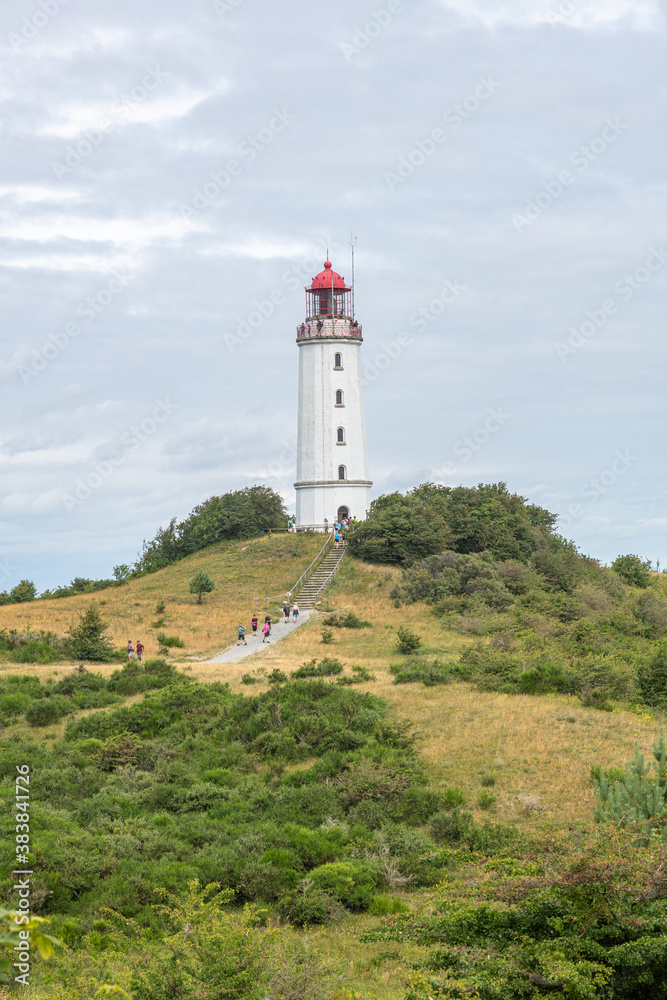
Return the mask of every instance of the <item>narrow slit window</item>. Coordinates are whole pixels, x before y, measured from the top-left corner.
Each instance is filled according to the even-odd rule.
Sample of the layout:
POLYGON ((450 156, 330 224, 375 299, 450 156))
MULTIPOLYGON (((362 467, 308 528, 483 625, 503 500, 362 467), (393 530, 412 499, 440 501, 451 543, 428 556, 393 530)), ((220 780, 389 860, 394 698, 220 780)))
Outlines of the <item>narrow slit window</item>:
POLYGON ((337 443, 341 444, 345 443, 345 437, 344 430, 341 426, 337 430, 337 443))
POLYGON ((344 405, 343 402, 343 394, 342 390, 336 390, 336 395, 335 393, 336 401, 336 405, 340 406, 344 405))
POLYGON ((345 467, 341 465, 341 466, 338 467, 338 479, 340 480, 344 480, 347 478, 346 475, 346 471, 345 467))
POLYGON ((334 367, 338 369, 342 369, 342 357, 341 353, 336 353, 334 357, 334 367))

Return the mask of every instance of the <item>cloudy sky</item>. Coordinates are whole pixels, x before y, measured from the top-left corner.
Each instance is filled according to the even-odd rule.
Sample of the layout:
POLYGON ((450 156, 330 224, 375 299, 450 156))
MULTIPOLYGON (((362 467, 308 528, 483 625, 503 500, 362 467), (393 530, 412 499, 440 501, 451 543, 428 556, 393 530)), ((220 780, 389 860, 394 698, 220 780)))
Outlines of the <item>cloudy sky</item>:
POLYGON ((113 565, 131 561, 156 528, 212 495, 261 481, 281 491, 293 510, 298 352, 293 338, 304 311, 303 285, 320 269, 328 247, 336 269, 350 277, 350 232, 356 236, 356 312, 363 327, 369 449, 375 496, 428 480, 467 485, 498 480, 561 515, 561 531, 603 562, 624 551, 667 562, 663 345, 667 279, 665 14, 657 0, 342 0, 334 4, 311 0, 5 0, 0 11, 1 76, 0 277, 3 303, 0 360, 0 591, 28 576, 42 589, 83 576, 109 576, 113 565))

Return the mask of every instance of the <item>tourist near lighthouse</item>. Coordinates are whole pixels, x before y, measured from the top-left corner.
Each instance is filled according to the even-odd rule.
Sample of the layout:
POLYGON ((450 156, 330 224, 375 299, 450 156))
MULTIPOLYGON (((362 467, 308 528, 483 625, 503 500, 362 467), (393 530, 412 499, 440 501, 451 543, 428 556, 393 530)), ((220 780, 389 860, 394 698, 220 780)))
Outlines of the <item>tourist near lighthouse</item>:
POLYGON ((322 271, 313 278, 310 288, 306 288, 306 319, 297 327, 297 343, 299 351, 299 380, 296 493, 296 528, 323 530, 325 519, 331 524, 347 517, 365 518, 370 505, 371 481, 369 475, 361 364, 362 329, 354 317, 354 291, 334 269, 328 259, 322 271))

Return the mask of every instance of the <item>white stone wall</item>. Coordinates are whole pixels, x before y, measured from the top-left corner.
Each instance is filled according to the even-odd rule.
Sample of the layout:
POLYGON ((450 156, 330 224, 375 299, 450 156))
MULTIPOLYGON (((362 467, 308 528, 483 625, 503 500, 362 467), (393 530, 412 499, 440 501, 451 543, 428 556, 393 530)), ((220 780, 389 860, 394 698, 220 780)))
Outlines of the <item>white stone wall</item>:
POLYGON ((349 320, 336 320, 334 325, 329 321, 333 335, 299 339, 299 397, 296 488, 297 496, 297 526, 321 526, 326 516, 332 524, 341 505, 347 506, 351 515, 363 520, 370 505, 370 491, 360 351, 361 343, 358 337, 349 338, 338 334, 350 332, 349 320), (346 468, 346 481, 338 481, 338 471, 340 464, 346 468), (344 444, 337 443, 337 430, 341 426, 344 431, 344 444), (341 354, 342 367, 338 371, 334 365, 336 352, 341 354), (343 392, 343 405, 336 405, 336 390, 343 392))

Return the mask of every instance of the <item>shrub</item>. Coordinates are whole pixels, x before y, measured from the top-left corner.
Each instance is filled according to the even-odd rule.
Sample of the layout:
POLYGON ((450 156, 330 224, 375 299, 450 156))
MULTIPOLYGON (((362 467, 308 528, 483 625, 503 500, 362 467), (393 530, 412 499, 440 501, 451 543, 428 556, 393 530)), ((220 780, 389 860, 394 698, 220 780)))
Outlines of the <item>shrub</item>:
POLYGON ((289 679, 287 674, 278 668, 274 668, 267 676, 267 680, 270 685, 282 684, 286 683, 289 679))
POLYGON ((321 640, 323 644, 329 644, 334 642, 334 634, 332 630, 327 628, 322 630, 321 635, 321 640))
POLYGON ((244 673, 241 678, 239 682, 245 685, 251 685, 259 682, 260 678, 254 676, 248 673, 244 673))
POLYGON ((197 603, 202 604, 203 594, 212 592, 215 588, 215 584, 207 572, 199 570, 190 581, 189 586, 189 593, 197 595, 197 603))
POLYGON ((437 660, 428 660, 416 658, 412 658, 401 664, 394 664, 389 667, 390 672, 394 675, 394 684, 401 684, 422 682, 425 686, 435 686, 449 683, 452 678, 451 668, 437 660))
POLYGON ((667 644, 662 644, 647 663, 640 665, 637 676, 639 692, 644 702, 648 705, 655 706, 667 704, 667 644))
POLYGON ((498 797, 493 793, 486 790, 479 791, 477 798, 477 802, 479 807, 484 810, 488 810, 494 807, 498 797))
POLYGON ((74 702, 69 698, 57 695, 41 699, 33 703, 25 712, 26 720, 33 726, 38 727, 54 724, 62 718, 75 710, 74 702))
POLYGON ((22 580, 9 592, 10 602, 17 603, 22 603, 32 601, 36 598, 37 593, 36 588, 33 582, 29 580, 22 580))
POLYGON ((368 621, 360 619, 354 612, 350 611, 339 614, 331 614, 323 619, 323 624, 330 627, 347 628, 355 629, 360 628, 372 627, 372 623, 368 621))
POLYGON ((327 657, 318 662, 314 659, 303 665, 293 672, 292 678, 311 678, 337 675, 342 673, 344 668, 341 662, 331 657, 327 657))
POLYGON ((105 634, 108 629, 108 625, 101 617, 97 604, 93 601, 79 616, 78 623, 71 625, 67 633, 66 646, 71 655, 77 659, 101 662, 109 662, 113 657, 113 650, 105 634))
POLYGON ((633 586, 641 588, 647 588, 651 582, 651 564, 650 560, 642 560, 640 556, 633 554, 620 555, 612 562, 611 567, 625 582, 633 586))
POLYGON ((280 916, 296 926, 313 925, 326 925, 338 922, 345 916, 346 911, 339 901, 331 894, 314 887, 312 879, 309 878, 302 880, 298 890, 285 896, 279 901, 278 910, 280 916))
POLYGON ((378 886, 379 876, 371 865, 358 861, 353 862, 332 862, 313 869, 309 876, 315 889, 327 893, 337 899, 348 909, 355 911, 367 910, 373 899, 374 891, 378 886))
POLYGON ((398 628, 397 633, 397 651, 405 655, 411 654, 421 646, 421 640, 411 628, 403 625, 398 628))
POLYGON ((157 638, 159 645, 159 652, 166 652, 171 648, 185 648, 185 643, 179 636, 167 636, 165 632, 160 632, 157 634, 157 638))
POLYGON ((59 643, 58 645, 46 639, 29 639, 28 641, 14 649, 10 653, 10 658, 13 662, 20 663, 33 663, 46 664, 56 662, 63 659, 64 655, 59 643))

